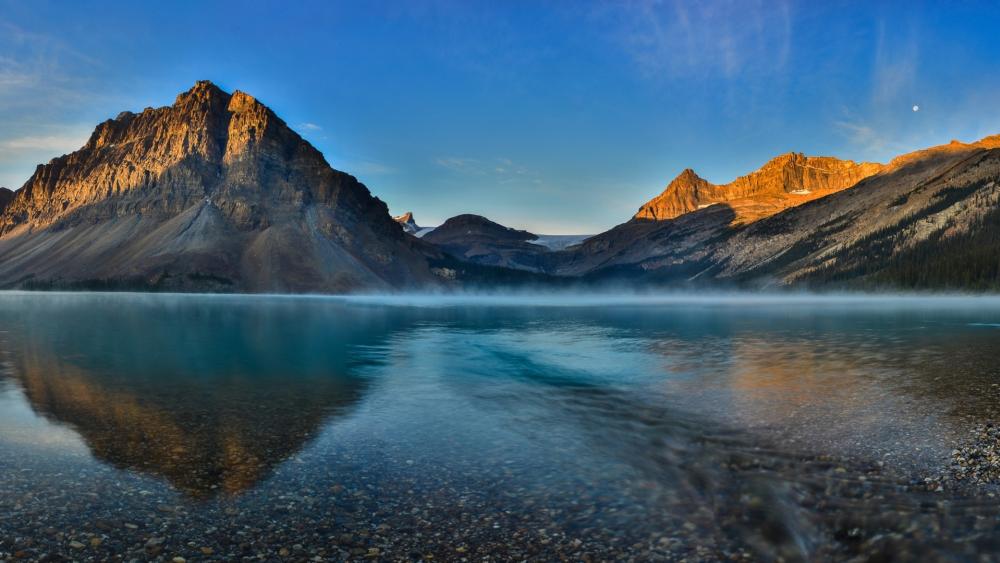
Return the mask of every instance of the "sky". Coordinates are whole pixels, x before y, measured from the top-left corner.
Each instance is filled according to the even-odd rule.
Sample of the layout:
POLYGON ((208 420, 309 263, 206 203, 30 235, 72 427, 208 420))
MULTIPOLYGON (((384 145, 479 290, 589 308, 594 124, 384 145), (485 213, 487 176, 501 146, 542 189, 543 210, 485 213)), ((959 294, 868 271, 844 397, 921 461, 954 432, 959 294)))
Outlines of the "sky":
POLYGON ((969 141, 1000 132, 1000 4, 969 2, 660 1, 590 2, 365 1, 359 2, 64 2, 0 0, 0 186, 19 188, 39 164, 81 147, 96 124, 123 111, 167 105, 201 78, 255 95, 321 151, 332 166, 357 176, 397 214, 412 210, 419 225, 432 226, 459 213, 479 213, 506 225, 546 234, 594 234, 625 220, 686 167, 719 184, 756 169, 773 156, 791 151, 884 162, 900 153, 957 139, 969 141))

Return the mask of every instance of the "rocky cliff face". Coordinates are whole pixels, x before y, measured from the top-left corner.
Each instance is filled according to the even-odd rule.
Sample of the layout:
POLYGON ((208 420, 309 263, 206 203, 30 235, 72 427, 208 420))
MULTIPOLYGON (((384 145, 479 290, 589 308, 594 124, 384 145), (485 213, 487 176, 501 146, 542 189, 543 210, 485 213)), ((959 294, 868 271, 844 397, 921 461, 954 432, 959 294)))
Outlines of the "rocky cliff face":
POLYGON ((3 212, 13 199, 15 195, 13 191, 9 189, 4 187, 0 187, 0 214, 4 213, 3 212))
POLYGON ((667 220, 715 204, 725 203, 735 212, 735 223, 746 224, 781 211, 853 186, 863 179, 882 170, 883 165, 872 163, 860 163, 828 157, 809 157, 796 153, 789 153, 774 158, 756 171, 723 185, 715 185, 698 176, 693 170, 687 169, 671 182, 661 194, 641 207, 633 218, 639 220, 667 220))
POLYGON ((40 166, 0 215, 0 286, 132 286, 162 289, 218 289, 232 291, 345 291, 404 287, 435 282, 426 260, 437 255, 434 249, 407 236, 388 215, 387 207, 353 177, 330 167, 321 154, 261 103, 244 92, 227 93, 206 80, 179 95, 172 106, 135 113, 126 112, 97 126, 84 148, 40 166))

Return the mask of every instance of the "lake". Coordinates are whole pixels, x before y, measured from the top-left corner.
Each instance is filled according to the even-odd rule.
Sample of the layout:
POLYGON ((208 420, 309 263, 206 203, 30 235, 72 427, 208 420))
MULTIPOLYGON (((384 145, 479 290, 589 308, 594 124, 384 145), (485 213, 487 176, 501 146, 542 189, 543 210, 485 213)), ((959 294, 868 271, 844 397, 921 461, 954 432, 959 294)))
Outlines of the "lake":
POLYGON ((788 295, 329 297, 20 293, 0 292, 0 559, 97 560, 133 559, 378 560, 662 560, 908 558, 960 560, 1000 549, 1000 518, 995 486, 948 479, 954 451, 984 424, 1000 419, 1000 299, 963 297, 863 297, 788 295))

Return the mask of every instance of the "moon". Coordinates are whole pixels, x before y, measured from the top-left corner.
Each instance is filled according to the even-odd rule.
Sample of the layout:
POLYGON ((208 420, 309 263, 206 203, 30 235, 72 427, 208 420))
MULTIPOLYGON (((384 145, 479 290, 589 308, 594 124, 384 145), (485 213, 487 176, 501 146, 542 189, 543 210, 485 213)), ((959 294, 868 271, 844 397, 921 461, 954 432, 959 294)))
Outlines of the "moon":
POLYGON ((920 108, 918 105, 913 105, 912 107, 912 111, 914 112, 918 112, 920 108))

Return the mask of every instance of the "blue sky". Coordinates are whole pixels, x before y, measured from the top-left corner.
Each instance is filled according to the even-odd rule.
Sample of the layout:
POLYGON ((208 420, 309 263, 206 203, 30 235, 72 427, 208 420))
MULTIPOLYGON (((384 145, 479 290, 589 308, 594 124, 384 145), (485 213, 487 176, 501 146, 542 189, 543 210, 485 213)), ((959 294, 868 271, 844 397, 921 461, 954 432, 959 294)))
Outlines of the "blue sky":
POLYGON ((725 182, 760 165, 774 155, 789 151, 880 161, 915 148, 1000 133, 1000 8, 994 3, 712 1, 704 2, 417 2, 57 2, 0 0, 0 184, 17 189, 38 164, 80 147, 96 124, 123 111, 168 104, 198 79, 210 79, 228 90, 243 89, 267 104, 323 152, 334 167, 356 175, 396 213, 413 210, 420 224, 433 225, 459 212, 479 213, 508 225, 544 233, 593 233, 622 222, 687 166, 714 182, 725 182))

